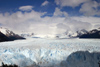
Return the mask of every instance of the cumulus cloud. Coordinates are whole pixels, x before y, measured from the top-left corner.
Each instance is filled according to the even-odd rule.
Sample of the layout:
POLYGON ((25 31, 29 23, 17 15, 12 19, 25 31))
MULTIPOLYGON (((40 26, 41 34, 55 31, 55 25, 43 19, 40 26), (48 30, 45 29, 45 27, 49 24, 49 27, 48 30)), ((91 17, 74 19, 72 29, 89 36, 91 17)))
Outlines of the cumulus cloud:
POLYGON ((32 22, 34 23, 34 22, 38 22, 41 16, 43 15, 44 13, 35 12, 34 10, 29 13, 26 12, 24 14, 21 11, 19 11, 10 15, 3 15, 3 14, 0 14, 0 18, 2 18, 0 19, 0 22, 4 26, 9 28, 10 27, 10 28, 18 31, 18 30, 21 31, 21 30, 26 30, 27 31, 30 26, 32 24, 32 22), (33 22, 33 21, 35 21, 33 22), (20 30, 20 29, 22 29, 20 30))
POLYGON ((61 7, 67 7, 65 6, 69 7, 68 6, 73 8, 79 6, 81 6, 81 9, 80 7, 79 12, 87 16, 94 16, 95 15, 100 16, 100 3, 94 0, 55 0, 56 5, 59 5, 61 7))
POLYGON ((49 37, 53 36, 52 37, 56 35, 57 34, 62 34, 69 31, 73 31, 74 32, 78 30, 85 29, 90 29, 98 24, 100 25, 100 18, 94 17, 70 17, 66 14, 68 13, 66 13, 62 11, 58 8, 56 8, 53 16, 51 17, 47 16, 43 17, 40 16, 42 16, 46 13, 37 12, 33 10, 31 12, 27 12, 23 13, 20 11, 17 12, 10 15, 9 13, 3 14, 5 15, 1 14, 0 15, 0 24, 4 27, 8 28, 18 33, 33 33, 43 37, 46 36, 51 36, 49 37), (63 17, 61 16, 63 15, 67 15, 68 16, 63 17))
POLYGON ((81 7, 80 12, 84 14, 85 15, 89 16, 100 15, 100 8, 99 10, 100 6, 100 3, 98 3, 95 1, 91 1, 84 3, 81 7))
POLYGON ((48 5, 50 3, 48 1, 44 1, 41 5, 42 6, 48 5))
POLYGON ((68 13, 64 11, 62 11, 58 8, 55 8, 54 16, 58 17, 57 16, 63 17, 64 15, 64 17, 68 16, 68 13))
POLYGON ((79 21, 74 19, 71 17, 70 18, 66 18, 65 21, 69 26, 72 31, 76 31, 84 29, 88 30, 91 29, 92 26, 91 23, 83 21, 79 21))
POLYGON ((33 10, 31 9, 35 7, 29 5, 27 6, 23 6, 19 7, 19 10, 26 11, 28 11, 33 10))
POLYGON ((99 27, 100 29, 100 24, 98 24, 93 27, 98 29, 99 27))
POLYGON ((88 16, 90 17, 82 16, 80 17, 72 17, 72 19, 83 22, 87 22, 91 24, 92 26, 92 28, 90 29, 98 28, 98 27, 100 24, 100 18, 98 17, 92 17, 88 16))
POLYGON ((76 7, 85 2, 91 1, 89 0, 55 0, 55 2, 56 4, 61 6, 62 7, 68 6, 72 7, 76 7))

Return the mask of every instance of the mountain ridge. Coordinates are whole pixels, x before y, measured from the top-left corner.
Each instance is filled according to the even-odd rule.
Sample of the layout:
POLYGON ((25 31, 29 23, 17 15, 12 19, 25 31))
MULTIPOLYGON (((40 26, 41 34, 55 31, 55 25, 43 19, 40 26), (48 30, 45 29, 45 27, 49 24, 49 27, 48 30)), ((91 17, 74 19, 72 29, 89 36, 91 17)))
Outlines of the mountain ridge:
POLYGON ((19 36, 19 35, 14 33, 14 32, 7 29, 8 28, 2 28, 1 26, 0 31, 0 42, 8 41, 12 41, 20 39, 26 39, 23 37, 19 36))
POLYGON ((88 31, 88 32, 83 34, 78 37, 81 38, 99 38, 100 40, 100 28, 96 29, 95 29, 88 31))

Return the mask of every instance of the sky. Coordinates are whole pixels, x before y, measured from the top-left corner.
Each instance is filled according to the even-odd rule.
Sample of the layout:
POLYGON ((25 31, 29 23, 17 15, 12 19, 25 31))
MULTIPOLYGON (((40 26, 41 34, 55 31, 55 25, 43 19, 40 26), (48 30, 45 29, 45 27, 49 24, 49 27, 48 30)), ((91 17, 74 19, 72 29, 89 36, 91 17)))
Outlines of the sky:
POLYGON ((17 33, 32 33, 40 35, 51 35, 62 34, 70 32, 70 31, 73 32, 84 29, 88 30, 100 27, 100 0, 0 0, 0 27, 4 27, 12 30, 17 33))

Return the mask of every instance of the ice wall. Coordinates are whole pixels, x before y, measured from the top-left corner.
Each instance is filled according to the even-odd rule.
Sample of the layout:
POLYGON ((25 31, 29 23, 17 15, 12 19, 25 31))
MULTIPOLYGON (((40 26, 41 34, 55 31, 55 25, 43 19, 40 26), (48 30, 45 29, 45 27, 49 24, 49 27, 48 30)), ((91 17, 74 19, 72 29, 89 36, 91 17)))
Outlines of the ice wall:
POLYGON ((45 39, 36 39, 32 38, 34 39, 22 40, 20 42, 20 40, 9 42, 4 42, 0 43, 0 62, 4 62, 6 64, 16 64, 20 66, 21 67, 29 66, 34 67, 32 66, 36 67, 40 66, 41 67, 98 67, 98 61, 100 60, 99 56, 100 58, 100 42, 98 39, 96 40, 89 39, 91 40, 85 39, 67 39, 53 40, 47 39, 49 40, 45 39))

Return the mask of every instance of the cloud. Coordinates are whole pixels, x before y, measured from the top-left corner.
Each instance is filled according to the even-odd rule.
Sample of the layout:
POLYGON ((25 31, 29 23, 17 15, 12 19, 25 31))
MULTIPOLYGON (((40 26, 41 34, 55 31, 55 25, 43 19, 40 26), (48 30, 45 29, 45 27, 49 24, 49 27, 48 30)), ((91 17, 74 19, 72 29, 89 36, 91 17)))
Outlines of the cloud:
POLYGON ((85 15, 90 16, 99 15, 100 17, 100 3, 98 3, 95 1, 90 1, 85 3, 81 6, 80 11, 80 12, 84 14, 85 15))
POLYGON ((56 5, 57 5, 61 7, 67 7, 65 6, 69 7, 67 6, 74 8, 78 6, 81 6, 81 9, 80 7, 79 12, 87 16, 96 16, 94 15, 99 16, 100 16, 100 2, 98 2, 94 0, 55 0, 56 5))
POLYGON ((26 30, 27 32, 31 24, 35 24, 34 23, 39 21, 40 18, 44 13, 35 12, 33 9, 30 13, 25 12, 24 14, 20 11, 17 12, 10 15, 6 15, 0 14, 0 19, 1 17, 0 22, 1 24, 6 27, 12 29, 16 31, 21 31, 26 30))
POLYGON ((45 6, 49 4, 49 2, 48 1, 44 1, 41 5, 41 6, 45 6))
POLYGON ((100 29, 100 24, 98 24, 93 27, 98 29, 99 27, 100 29))
POLYGON ((91 23, 82 21, 79 21, 75 19, 72 18, 74 17, 69 17, 71 18, 66 18, 65 21, 69 26, 70 28, 70 30, 75 31, 81 30, 84 29, 88 30, 91 29, 92 26, 91 23))
POLYGON ((62 7, 68 6, 72 7, 76 7, 83 3, 90 1, 91 0, 55 0, 55 2, 56 4, 61 6, 62 7))
POLYGON ((44 17, 40 17, 46 14, 45 13, 44 11, 43 13, 32 10, 31 12, 26 12, 22 13, 21 11, 17 11, 16 13, 12 13, 12 14, 7 13, 3 15, 4 14, 0 14, 0 23, 2 26, 10 29, 17 33, 33 33, 39 36, 44 37, 48 36, 53 37, 57 34, 63 34, 63 33, 71 31, 74 32, 78 30, 85 29, 90 29, 95 26, 98 25, 100 25, 100 18, 94 17, 70 17, 66 14, 68 13, 66 13, 62 11, 58 8, 56 8, 53 16, 52 17, 46 16, 44 17), (62 15, 67 15, 67 16, 62 17, 62 15))
POLYGON ((19 10, 25 11, 29 11, 33 9, 31 8, 35 8, 32 6, 28 6, 30 5, 26 6, 23 6, 19 7, 19 10))
POLYGON ((90 17, 84 16, 80 16, 82 17, 72 17, 72 19, 83 22, 87 22, 91 24, 92 26, 92 28, 90 29, 98 28, 98 27, 100 24, 100 18, 98 17, 92 17, 88 16, 90 17), (96 28, 96 26, 97 26, 97 27, 96 28))
POLYGON ((64 11, 62 11, 58 8, 55 8, 54 16, 58 17, 56 16, 64 17, 68 16, 68 13, 64 11))

